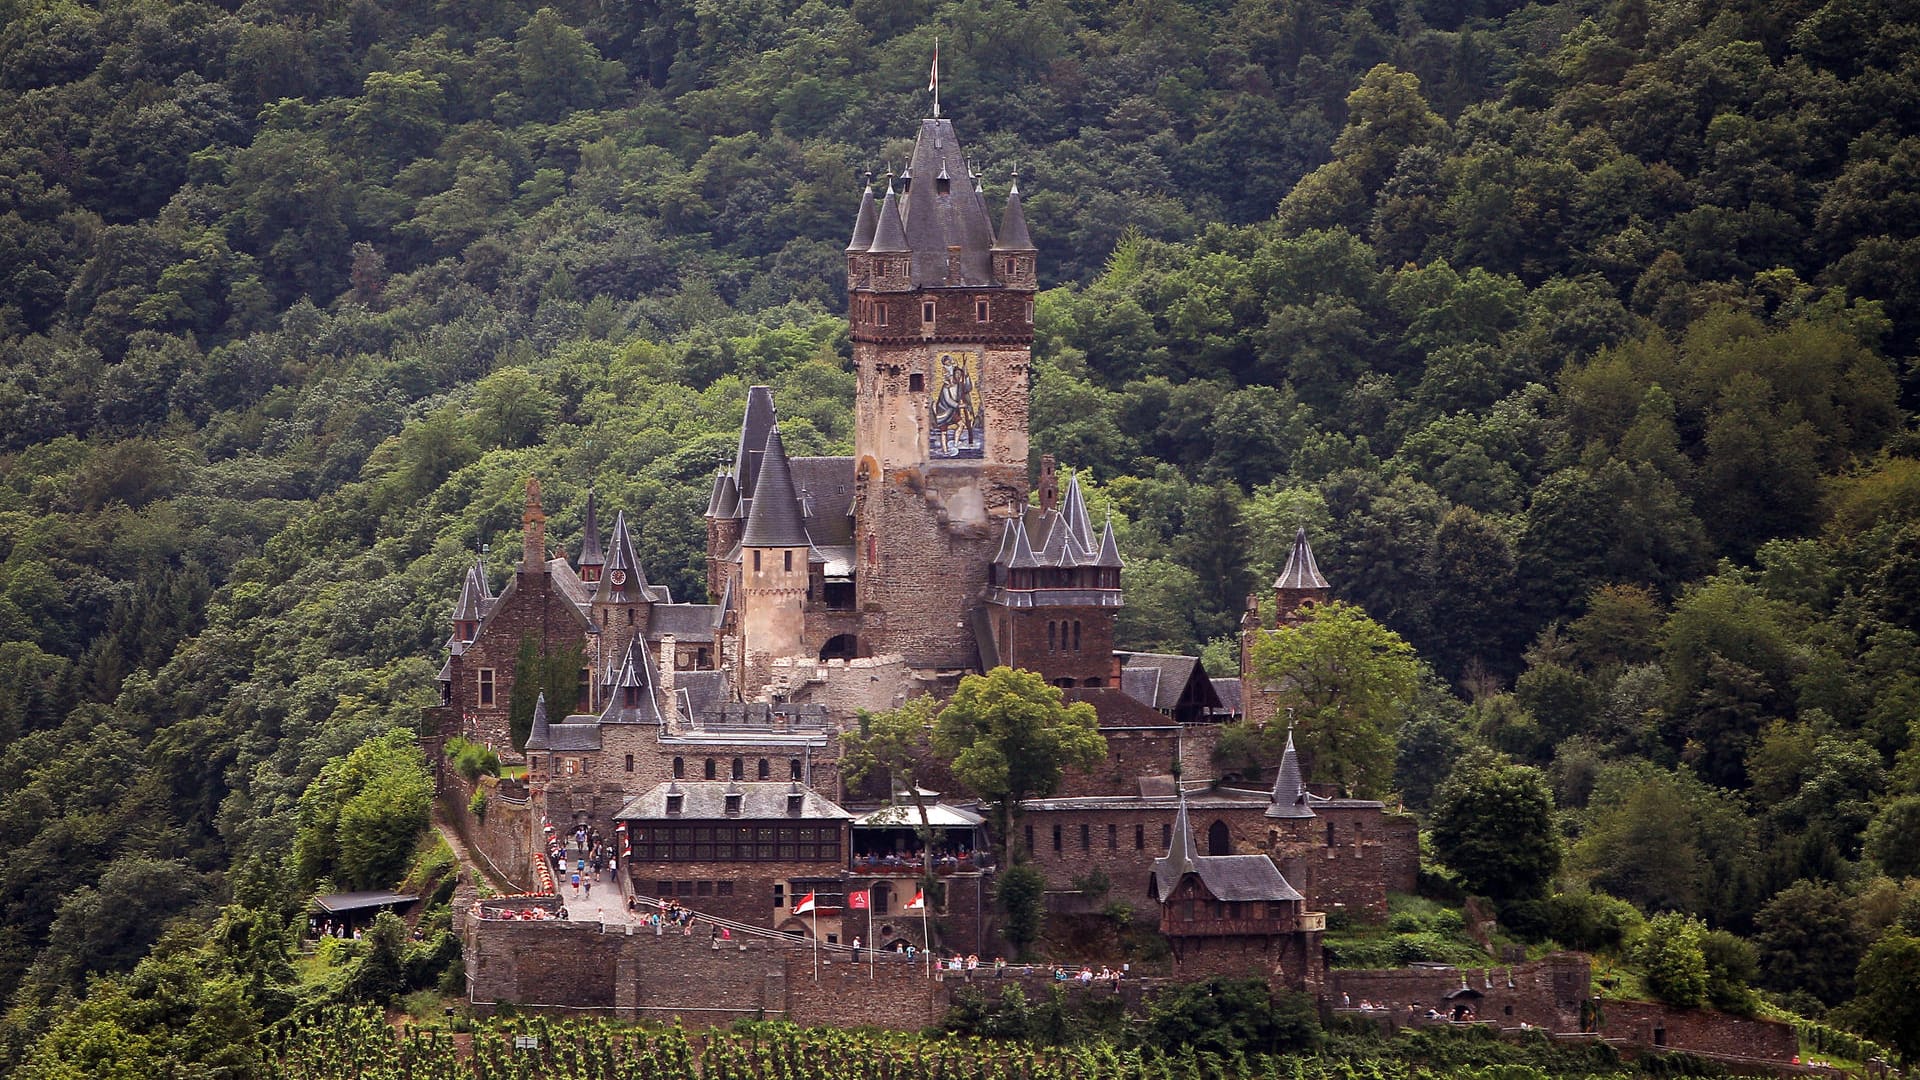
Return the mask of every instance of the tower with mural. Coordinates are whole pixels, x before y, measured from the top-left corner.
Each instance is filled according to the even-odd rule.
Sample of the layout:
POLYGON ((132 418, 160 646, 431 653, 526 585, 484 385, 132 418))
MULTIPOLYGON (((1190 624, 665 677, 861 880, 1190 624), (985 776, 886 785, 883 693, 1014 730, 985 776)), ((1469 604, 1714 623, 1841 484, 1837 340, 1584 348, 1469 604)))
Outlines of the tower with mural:
POLYGON ((981 183, 948 119, 923 119, 910 162, 900 176, 888 176, 878 199, 867 189, 847 253, 849 308, 857 380, 854 519, 857 597, 864 655, 896 651, 921 668, 962 669, 978 664, 975 618, 1005 521, 1028 504, 1028 393, 1037 255, 1025 223, 1016 176, 996 233, 981 183))

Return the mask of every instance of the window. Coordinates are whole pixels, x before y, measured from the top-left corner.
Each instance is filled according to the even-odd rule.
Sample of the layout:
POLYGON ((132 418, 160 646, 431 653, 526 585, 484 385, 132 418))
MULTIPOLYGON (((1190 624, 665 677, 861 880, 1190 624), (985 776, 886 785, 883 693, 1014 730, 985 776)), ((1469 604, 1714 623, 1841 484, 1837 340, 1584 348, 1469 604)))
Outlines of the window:
POLYGON ((1081 624, 1080 620, 1073 620, 1073 651, 1077 652, 1081 651, 1081 624))
POLYGON ((684 758, 680 757, 675 757, 672 762, 672 775, 674 779, 685 779, 685 765, 684 758))
POLYGON ((743 795, 738 793, 727 793, 725 797, 725 813, 729 816, 737 816, 742 812, 743 795))
POLYGON ((758 761, 757 774, 757 779, 764 781, 770 779, 770 762, 766 759, 761 759, 758 761))
POLYGON ((674 883, 671 881, 656 881, 656 896, 661 897, 672 897, 674 894, 674 883))
POLYGON ((790 573, 793 569, 793 553, 791 549, 783 551, 783 570, 790 573))
POLYGON ((757 549, 752 552, 752 568, 756 573, 761 571, 761 551, 757 549))
POLYGON ((1034 849, 1034 828, 1031 824, 1025 825, 1025 844, 1026 850, 1030 856, 1034 849))
POLYGON ((685 897, 689 897, 693 895, 693 887, 694 883, 691 881, 678 881, 676 884, 676 891, 679 896, 685 897))
POLYGON ((1145 830, 1143 824, 1136 824, 1134 832, 1134 844, 1135 850, 1144 850, 1145 840, 1145 830))
POLYGON ((984 299, 977 299, 975 303, 975 318, 977 323, 985 323, 989 322, 990 309, 988 300, 984 299))
POLYGON ((802 764, 800 759, 790 759, 789 766, 790 776, 790 780, 797 781, 802 780, 802 764))
POLYGON ((1330 848, 1336 845, 1335 824, 1329 820, 1326 827, 1326 845, 1330 848))
POLYGON ((925 378, 923 374, 919 373, 913 373, 909 375, 909 392, 924 392, 925 386, 925 378))
POLYGON ((1163 832, 1161 844, 1163 848, 1170 847, 1171 839, 1171 823, 1163 823, 1163 832))
POLYGON ((1056 628, 1057 624, 1053 621, 1049 621, 1047 625, 1047 649, 1049 653, 1054 652, 1056 648, 1056 628))
POLYGON ((736 780, 744 779, 744 764, 742 758, 736 757, 731 761, 731 779, 736 780))
POLYGON ((772 887, 773 889, 773 905, 777 908, 781 908, 785 907, 785 888, 783 883, 774 883, 772 887))
POLYGON ((934 301, 928 300, 922 302, 922 319, 923 323, 934 323, 936 315, 936 305, 934 301))
POLYGON ((577 684, 577 698, 576 711, 584 713, 591 710, 590 669, 582 667, 579 672, 577 684))
POLYGON ((681 813, 684 805, 684 794, 667 794, 666 799, 666 814, 671 815, 677 815, 681 813))
POLYGON ((1035 306, 1033 301, 1027 301, 1025 304, 1025 321, 1030 324, 1034 321, 1034 316, 1035 306))
POLYGON ((715 780, 717 776, 716 760, 712 758, 706 758, 704 761, 704 778, 707 780, 715 780))
POLYGON ((625 771, 629 773, 633 772, 635 768, 635 760, 633 754, 629 753, 625 755, 625 771))
POLYGON ((1080 850, 1085 851, 1090 850, 1090 825, 1086 823, 1082 823, 1079 828, 1080 850))
MULTIPOLYGON (((879 303, 876 307, 876 316, 875 320, 878 326, 884 327, 888 325, 888 305, 884 303, 879 303)), ((1029 313, 1031 313, 1031 304, 1029 304, 1029 313)))
POLYGON ((489 707, 495 705, 495 671, 489 667, 478 670, 478 696, 479 704, 484 707, 489 707))
POLYGON ((625 610, 625 618, 627 625, 632 626, 635 622, 635 610, 630 607, 625 610))
POLYGON ((1112 851, 1117 850, 1117 825, 1109 823, 1107 827, 1107 839, 1106 846, 1107 850, 1112 851))
POLYGON ((1056 852, 1062 851, 1062 825, 1055 824, 1052 828, 1052 849, 1056 852))

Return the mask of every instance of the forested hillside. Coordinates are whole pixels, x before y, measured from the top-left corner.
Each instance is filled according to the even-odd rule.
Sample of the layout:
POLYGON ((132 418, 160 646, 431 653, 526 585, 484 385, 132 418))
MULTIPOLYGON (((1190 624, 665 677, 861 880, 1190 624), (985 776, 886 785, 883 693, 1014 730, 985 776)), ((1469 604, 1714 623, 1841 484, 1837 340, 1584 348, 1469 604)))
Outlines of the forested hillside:
POLYGON ((317 880, 351 881, 329 843, 344 814, 331 760, 405 809, 418 797, 401 738, 356 746, 419 723, 460 576, 476 548, 515 550, 522 481, 540 474, 555 536, 575 545, 587 485, 637 520, 646 572, 684 598, 701 595, 701 511, 752 382, 775 385, 790 453, 846 452, 851 444, 842 256, 863 176, 904 160, 939 34, 944 104, 997 197, 1017 167, 1042 264, 1032 442, 1089 472, 1096 512, 1113 509, 1127 560, 1123 646, 1200 650, 1223 672, 1246 595, 1269 581, 1303 523, 1336 590, 1409 640, 1433 676, 1397 732, 1407 804, 1459 808, 1472 781, 1514 763, 1551 796, 1565 851, 1540 892, 1495 897, 1525 934, 1617 946, 1632 920, 1587 888, 1737 932, 1730 962, 1792 1006, 1920 1047, 1870 995, 1920 992, 1920 520, 1920 372, 1920 9, 1890 0, 1598 2, 1226 0, 909 0, 438 4, 0 0, 0 623, 0 1064, 34 1076, 99 1075, 121 1042, 159 1059, 244 1066, 248 1035, 298 998, 275 934, 317 880))

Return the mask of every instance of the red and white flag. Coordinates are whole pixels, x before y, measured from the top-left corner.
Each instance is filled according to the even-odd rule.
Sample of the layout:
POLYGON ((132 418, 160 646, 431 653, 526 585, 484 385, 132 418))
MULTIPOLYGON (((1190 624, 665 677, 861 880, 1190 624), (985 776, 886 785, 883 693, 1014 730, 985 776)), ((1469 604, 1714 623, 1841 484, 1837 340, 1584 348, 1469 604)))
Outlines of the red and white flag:
POLYGON ((796 915, 814 911, 816 906, 816 898, 814 892, 809 892, 806 897, 792 908, 792 914, 796 915))
POLYGON ((917 890, 915 896, 905 907, 909 910, 924 910, 926 906, 923 890, 917 890))
POLYGON ((847 908, 854 910, 865 910, 869 908, 869 893, 864 890, 848 891, 847 898, 847 908))
POLYGON ((936 38, 934 44, 932 64, 930 70, 930 79, 928 89, 930 91, 936 91, 938 80, 938 43, 936 38))

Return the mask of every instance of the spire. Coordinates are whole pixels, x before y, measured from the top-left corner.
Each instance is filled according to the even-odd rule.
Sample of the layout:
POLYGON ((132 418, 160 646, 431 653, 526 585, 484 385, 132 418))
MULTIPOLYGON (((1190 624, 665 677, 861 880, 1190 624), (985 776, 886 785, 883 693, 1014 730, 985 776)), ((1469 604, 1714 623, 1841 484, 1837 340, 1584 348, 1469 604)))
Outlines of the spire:
POLYGON ((872 192, 872 174, 870 170, 865 176, 861 199, 852 238, 846 250, 849 254, 865 252, 872 246, 878 220, 876 204, 872 192))
POLYGON ((1079 549, 1090 556, 1094 551, 1089 516, 1076 470, 1070 473, 1066 490, 1063 494, 1061 511, 1069 532, 1069 537, 1077 544, 1079 549))
POLYGON ((616 513, 610 548, 595 600, 604 603, 630 602, 648 599, 646 579, 623 512, 616 513))
POLYGON ((1297 819, 1317 817, 1312 809, 1293 739, 1291 722, 1288 728, 1286 744, 1278 775, 1272 793, 1271 805, 1265 813, 1265 817, 1297 819))
POLYGON ((1024 215, 1023 204, 1018 182, 1018 169, 1014 173, 1001 223, 998 239, 993 249, 997 251, 1033 252, 1037 250, 1032 241, 1024 215))
POLYGON ((1162 861, 1165 865, 1170 882, 1177 882, 1179 876, 1194 870, 1190 824, 1184 796, 1184 789, 1180 788, 1176 777, 1176 787, 1178 791, 1178 809, 1172 830, 1167 853, 1162 861))
POLYGON ((878 218, 869 251, 873 253, 894 253, 910 251, 906 230, 901 214, 898 200, 893 187, 893 177, 890 173, 887 178, 887 187, 878 211, 878 218))
POLYGON ((1116 535, 1110 513, 1105 522, 1100 546, 1095 565, 1103 569, 1121 569, 1123 565, 1117 546, 1116 535))
POLYGON ((728 475, 724 467, 717 467, 714 481, 710 494, 709 502, 703 514, 708 519, 722 518, 726 516, 722 511, 723 505, 727 500, 728 475))
POLYGON ((768 434, 776 422, 775 406, 770 388, 762 385, 749 387, 735 463, 732 474, 740 500, 750 500, 754 493, 761 460, 768 434))
POLYGON ((544 691, 537 698, 534 710, 530 732, 524 746, 524 750, 546 750, 550 748, 550 733, 547 707, 544 691))
POLYGON ((1297 532, 1292 551, 1281 573, 1274 583, 1275 588, 1293 590, 1327 590, 1331 588, 1318 570, 1304 527, 1300 527, 1297 532))
POLYGON ((594 567, 594 575, 589 581, 597 580, 598 568, 605 562, 600 531, 597 520, 597 502, 595 490, 591 486, 586 500, 584 529, 579 564, 583 571, 594 567))
MULTIPOLYGON (((462 630, 472 630, 467 624, 476 624, 485 617, 485 602, 488 598, 482 561, 478 557, 464 579, 462 590, 453 615, 454 622, 462 625, 462 630)), ((471 633, 463 635, 463 640, 471 640, 471 633)))
POLYGON ((804 547, 811 545, 805 530, 789 461, 785 453, 778 426, 768 433, 759 477, 741 540, 742 545, 748 547, 804 547))

